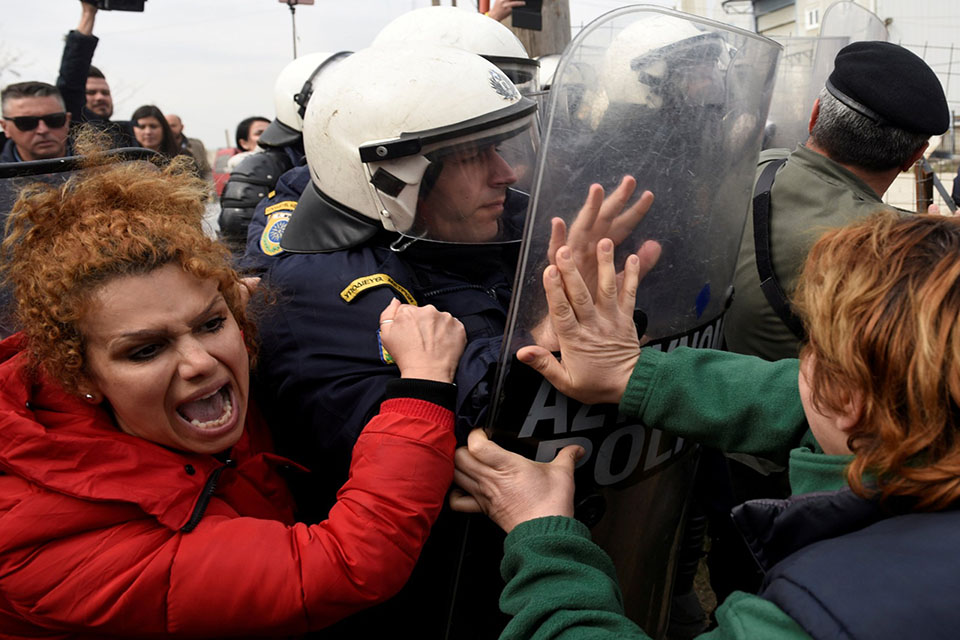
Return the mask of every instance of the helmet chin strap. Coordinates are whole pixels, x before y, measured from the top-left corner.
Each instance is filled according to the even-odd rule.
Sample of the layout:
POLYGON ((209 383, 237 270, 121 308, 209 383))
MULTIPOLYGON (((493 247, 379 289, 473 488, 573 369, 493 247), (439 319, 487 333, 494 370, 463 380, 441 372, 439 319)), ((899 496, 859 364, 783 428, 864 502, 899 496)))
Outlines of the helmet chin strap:
POLYGON ((420 238, 401 235, 390 244, 390 248, 393 252, 398 253, 403 252, 420 238))

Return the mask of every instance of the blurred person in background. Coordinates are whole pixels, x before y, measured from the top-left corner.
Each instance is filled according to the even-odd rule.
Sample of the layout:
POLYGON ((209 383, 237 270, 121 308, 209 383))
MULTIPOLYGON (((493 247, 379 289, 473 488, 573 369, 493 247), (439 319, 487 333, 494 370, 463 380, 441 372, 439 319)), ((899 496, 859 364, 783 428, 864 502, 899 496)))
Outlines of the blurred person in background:
POLYGON ((258 140, 270 124, 269 120, 263 117, 257 116, 254 116, 243 119, 238 125, 235 134, 235 140, 237 148, 240 152, 230 158, 227 164, 227 169, 230 173, 241 162, 251 154, 256 153, 263 150, 258 146, 258 140))
POLYGON ((180 116, 176 114, 168 113, 166 119, 174 138, 174 140, 181 152, 187 152, 192 156, 198 168, 200 174, 203 179, 207 180, 211 179, 212 172, 207 157, 207 152, 203 142, 195 138, 189 138, 183 134, 183 125, 180 116))
MULTIPOLYGON (((161 153, 169 159, 181 153, 181 148, 177 145, 169 125, 162 111, 154 105, 144 105, 135 110, 131 118, 137 143, 141 146, 161 153)), ((191 155, 187 151, 185 155, 191 155)))

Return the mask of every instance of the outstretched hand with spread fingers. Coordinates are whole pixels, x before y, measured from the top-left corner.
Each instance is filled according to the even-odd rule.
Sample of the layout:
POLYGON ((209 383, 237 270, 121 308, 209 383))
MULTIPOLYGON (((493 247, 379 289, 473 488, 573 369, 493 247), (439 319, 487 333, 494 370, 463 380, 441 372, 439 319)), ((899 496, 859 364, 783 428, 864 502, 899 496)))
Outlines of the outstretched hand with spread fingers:
POLYGON ((662 249, 658 243, 649 241, 627 259, 622 278, 619 283, 613 261, 614 243, 608 238, 598 242, 596 258, 598 279, 596 295, 592 296, 578 269, 569 247, 561 247, 557 252, 557 264, 546 267, 543 277, 551 322, 560 347, 561 359, 557 360, 550 351, 538 345, 524 347, 517 352, 518 359, 537 370, 561 393, 587 404, 606 403, 619 403, 639 356, 640 344, 633 316, 637 287, 640 280, 655 265, 662 249))
POLYGON ((654 193, 645 190, 637 201, 625 209, 627 203, 637 188, 637 180, 630 175, 624 176, 617 188, 607 197, 600 183, 591 185, 584 204, 568 230, 563 219, 558 217, 551 219, 551 235, 548 247, 548 259, 550 264, 556 264, 556 252, 563 245, 568 245, 578 269, 591 294, 595 293, 597 285, 596 257, 597 243, 604 238, 608 238, 618 247, 632 232, 644 218, 654 202, 654 193))
POLYGON ((482 429, 475 429, 469 434, 467 446, 458 448, 455 454, 454 482, 460 489, 454 488, 450 498, 450 507, 457 511, 485 514, 508 534, 518 523, 537 518, 555 515, 573 517, 574 471, 577 462, 585 452, 579 445, 570 445, 561 450, 551 463, 539 463, 504 449, 490 440, 482 429))

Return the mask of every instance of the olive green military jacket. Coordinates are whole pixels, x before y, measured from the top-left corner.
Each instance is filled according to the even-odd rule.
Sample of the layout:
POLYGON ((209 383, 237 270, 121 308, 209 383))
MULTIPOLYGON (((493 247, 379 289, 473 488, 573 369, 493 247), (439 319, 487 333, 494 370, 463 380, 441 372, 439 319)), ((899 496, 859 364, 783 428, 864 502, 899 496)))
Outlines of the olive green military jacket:
MULTIPOLYGON (((791 154, 785 149, 773 149, 762 152, 759 159, 757 177, 768 162, 787 157, 787 163, 779 169, 771 191, 770 238, 774 272, 787 296, 792 295, 805 259, 812 245, 826 229, 845 225, 861 219, 880 209, 889 208, 871 188, 857 176, 825 156, 799 145, 791 154)), ((728 350, 758 356, 768 360, 798 357, 800 341, 780 319, 761 291, 756 263, 752 205, 743 232, 734 280, 734 299, 725 319, 725 336, 728 350)))

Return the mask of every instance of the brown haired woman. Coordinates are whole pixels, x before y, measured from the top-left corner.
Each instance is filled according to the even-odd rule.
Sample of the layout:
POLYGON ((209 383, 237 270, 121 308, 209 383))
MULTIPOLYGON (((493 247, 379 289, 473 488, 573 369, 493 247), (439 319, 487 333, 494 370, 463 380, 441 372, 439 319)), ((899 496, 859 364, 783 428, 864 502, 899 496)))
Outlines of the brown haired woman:
MULTIPOLYGON (((644 423, 727 451, 748 452, 788 465, 794 497, 786 501, 758 500, 734 509, 734 517, 767 576, 759 595, 734 592, 715 613, 719 626, 701 638, 955 638, 960 627, 960 267, 960 219, 882 214, 846 228, 829 231, 814 245, 805 265, 795 300, 810 337, 798 360, 771 362, 734 354, 681 348, 669 353, 640 348, 632 318, 638 266, 629 261, 624 286, 618 294, 609 240, 600 242, 600 292, 594 305, 565 248, 543 276, 564 359, 560 362, 539 347, 526 348, 517 355, 543 373, 558 389, 584 402, 619 402, 622 413, 639 417, 644 423)), ((457 451, 455 481, 472 495, 455 498, 455 507, 485 511, 508 532, 502 571, 507 582, 500 605, 514 616, 504 638, 647 638, 637 626, 622 616, 623 607, 610 558, 589 541, 588 530, 572 516, 572 468, 581 451, 569 446, 548 466, 506 452, 475 431, 467 448, 457 451)))
POLYGON ((312 526, 294 523, 290 498, 279 472, 289 465, 272 454, 264 424, 249 400, 249 366, 256 330, 244 311, 244 289, 223 248, 201 232, 203 184, 178 159, 162 172, 146 164, 121 165, 76 177, 61 187, 35 186, 23 193, 11 215, 3 248, 4 268, 14 290, 22 332, 0 343, 0 635, 11 637, 281 636, 315 630, 394 594, 406 581, 440 507, 452 474, 454 389, 450 382, 465 340, 460 322, 432 308, 390 305, 379 318, 382 340, 403 373, 356 444, 351 473, 326 521, 312 526))

